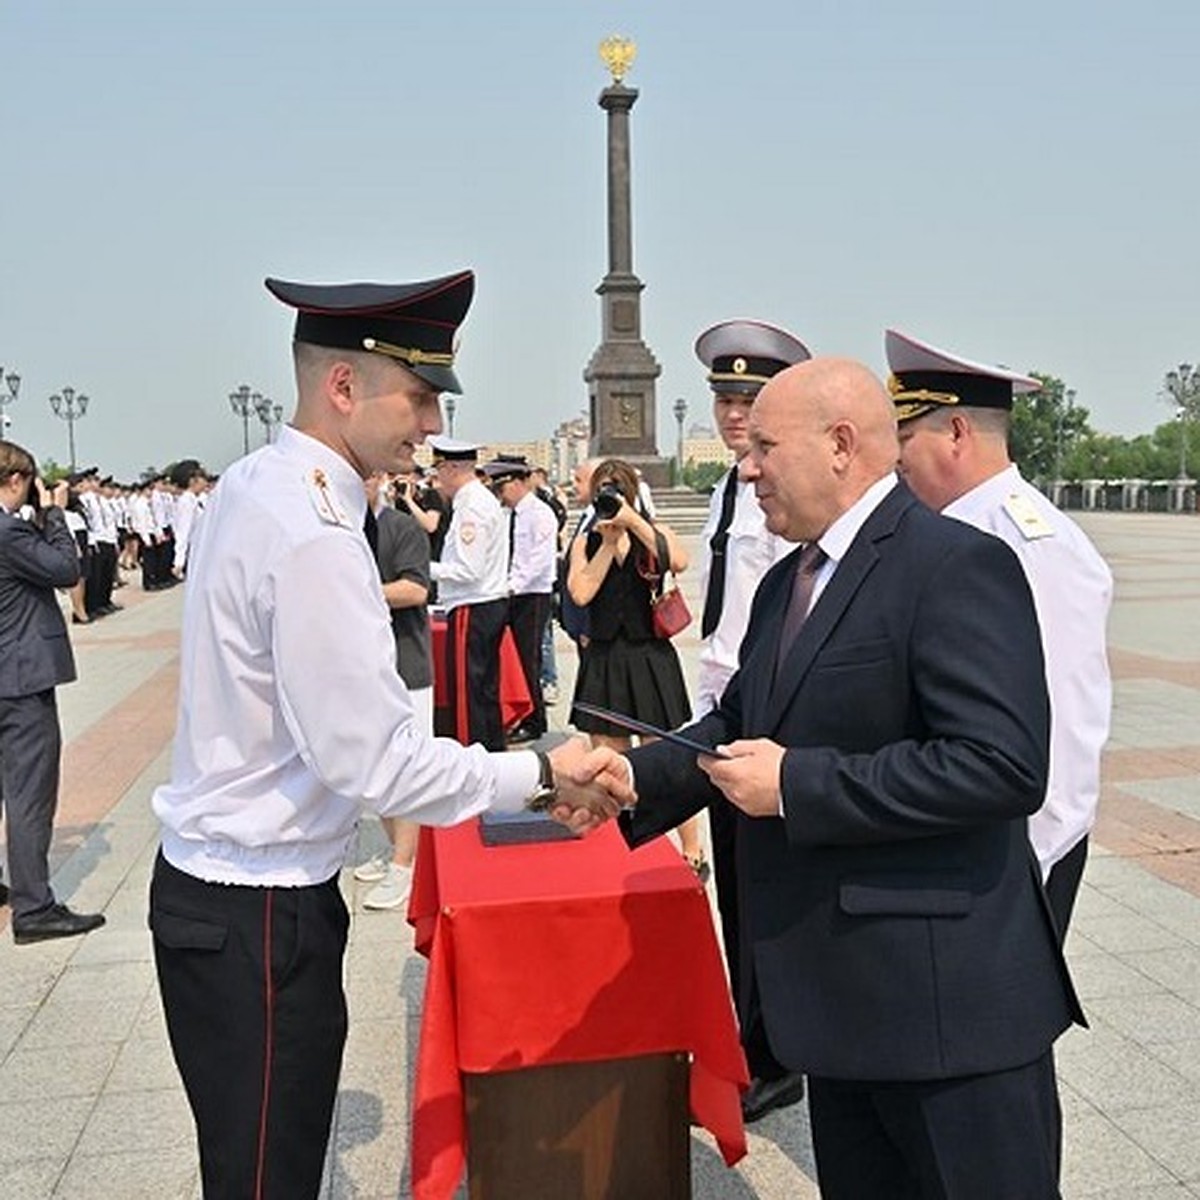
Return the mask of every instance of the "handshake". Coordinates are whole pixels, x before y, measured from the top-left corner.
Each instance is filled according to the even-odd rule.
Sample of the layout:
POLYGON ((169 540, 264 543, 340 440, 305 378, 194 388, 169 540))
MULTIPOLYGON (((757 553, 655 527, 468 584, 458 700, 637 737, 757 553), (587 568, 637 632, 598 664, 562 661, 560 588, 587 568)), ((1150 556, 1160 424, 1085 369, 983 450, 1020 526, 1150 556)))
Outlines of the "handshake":
POLYGON ((576 833, 590 832, 619 812, 636 804, 636 795, 632 787, 632 771, 627 759, 610 747, 589 747, 585 738, 575 737, 551 750, 549 756, 558 795, 548 810, 552 817, 576 833))

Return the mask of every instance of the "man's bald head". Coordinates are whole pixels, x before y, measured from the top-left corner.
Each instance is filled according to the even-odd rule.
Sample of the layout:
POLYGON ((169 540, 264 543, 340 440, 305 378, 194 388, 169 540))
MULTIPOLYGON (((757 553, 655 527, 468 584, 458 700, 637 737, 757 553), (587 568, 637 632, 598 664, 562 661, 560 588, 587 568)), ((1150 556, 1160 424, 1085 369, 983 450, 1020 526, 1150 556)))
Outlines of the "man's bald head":
POLYGON ((895 468, 898 452, 894 406, 881 381, 861 363, 843 358, 816 358, 789 368, 769 380, 757 397, 751 416, 751 453, 743 463, 742 477, 753 480, 770 530, 797 542, 816 539, 872 485, 895 468))

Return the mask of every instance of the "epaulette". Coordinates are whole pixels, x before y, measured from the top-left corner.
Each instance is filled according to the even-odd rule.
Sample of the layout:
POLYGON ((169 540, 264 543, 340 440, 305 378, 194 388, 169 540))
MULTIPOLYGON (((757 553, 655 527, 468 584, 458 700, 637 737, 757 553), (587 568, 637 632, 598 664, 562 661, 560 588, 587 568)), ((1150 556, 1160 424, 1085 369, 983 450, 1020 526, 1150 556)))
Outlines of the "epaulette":
POLYGON ((325 471, 319 466, 307 472, 305 476, 306 490, 320 518, 326 523, 352 528, 353 522, 338 501, 330 485, 325 471))
POLYGON ((1032 499, 1024 494, 1013 492, 1004 502, 1002 507, 1026 540, 1034 540, 1054 536, 1055 532, 1053 527, 1038 510, 1032 499))

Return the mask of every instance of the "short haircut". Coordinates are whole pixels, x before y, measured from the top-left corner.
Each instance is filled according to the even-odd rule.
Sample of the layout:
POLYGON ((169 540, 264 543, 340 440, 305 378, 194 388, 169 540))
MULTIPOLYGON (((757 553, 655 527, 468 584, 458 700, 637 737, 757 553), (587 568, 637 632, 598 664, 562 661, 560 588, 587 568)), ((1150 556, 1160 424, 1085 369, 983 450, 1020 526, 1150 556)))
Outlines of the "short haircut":
POLYGON ((36 474, 36 464, 31 454, 22 447, 9 441, 0 440, 0 482, 5 482, 12 476, 17 474, 33 478, 36 474))

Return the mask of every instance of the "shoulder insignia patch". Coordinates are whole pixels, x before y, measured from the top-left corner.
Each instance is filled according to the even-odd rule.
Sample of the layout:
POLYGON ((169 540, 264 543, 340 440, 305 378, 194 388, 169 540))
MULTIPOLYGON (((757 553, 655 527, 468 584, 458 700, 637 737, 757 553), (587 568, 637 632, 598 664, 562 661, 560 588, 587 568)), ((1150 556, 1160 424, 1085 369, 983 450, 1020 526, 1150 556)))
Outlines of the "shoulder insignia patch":
POLYGON ((306 476, 306 489, 319 516, 326 523, 345 526, 350 526, 349 517, 337 501, 324 470, 318 467, 312 469, 306 476))
POLYGON ((1033 501, 1027 496, 1013 492, 1005 501, 1002 507, 1026 540, 1034 540, 1054 536, 1054 529, 1037 508, 1033 501))
POLYGON ((472 544, 476 537, 477 533, 476 524, 472 521, 465 520, 460 523, 459 535, 460 539, 464 544, 468 545, 472 544))

